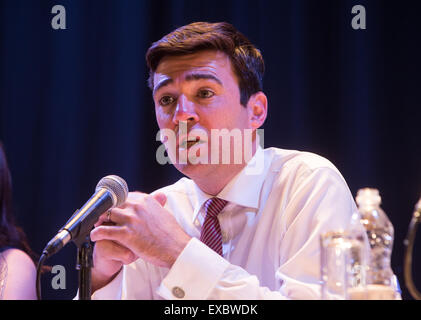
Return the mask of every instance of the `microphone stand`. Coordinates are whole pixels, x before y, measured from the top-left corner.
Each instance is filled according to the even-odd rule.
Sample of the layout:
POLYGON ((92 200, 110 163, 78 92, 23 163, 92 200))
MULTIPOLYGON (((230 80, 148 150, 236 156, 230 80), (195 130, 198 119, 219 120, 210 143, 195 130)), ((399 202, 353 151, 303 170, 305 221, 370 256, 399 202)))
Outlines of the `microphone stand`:
MULTIPOLYGON (((79 275, 78 279, 79 287, 79 300, 91 300, 92 289, 91 282, 91 270, 93 266, 93 247, 92 242, 90 239, 90 235, 85 233, 86 234, 80 234, 77 238, 73 239, 73 241, 77 247, 77 255, 76 270, 79 270, 79 275)), ((44 263, 48 256, 48 253, 44 252, 39 260, 37 267, 37 274, 36 287, 38 300, 41 300, 41 270, 44 263)), ((79 210, 76 210, 74 214, 75 215, 79 210)))
POLYGON ((79 275, 78 279, 79 283, 79 300, 91 300, 91 270, 93 266, 93 256, 92 258, 93 248, 92 243, 88 234, 83 242, 76 242, 78 247, 77 254, 77 260, 76 269, 79 270, 79 275))
MULTIPOLYGON (((92 242, 90 238, 90 233, 79 234, 76 238, 72 239, 77 247, 77 255, 76 268, 79 272, 78 277, 79 300, 91 300, 91 296, 92 292, 91 288, 91 270, 93 266, 93 247, 92 242)), ((73 215, 74 215, 79 211, 77 209, 73 215)))

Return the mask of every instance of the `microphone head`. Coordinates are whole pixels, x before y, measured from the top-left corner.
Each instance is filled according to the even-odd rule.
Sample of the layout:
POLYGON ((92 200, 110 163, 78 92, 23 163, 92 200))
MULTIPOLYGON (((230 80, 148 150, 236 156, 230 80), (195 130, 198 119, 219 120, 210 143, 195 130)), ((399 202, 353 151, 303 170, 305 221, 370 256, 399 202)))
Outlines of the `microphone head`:
POLYGON ((113 207, 117 207, 121 205, 126 201, 128 194, 128 188, 127 184, 124 179, 118 176, 114 175, 109 175, 102 178, 98 183, 96 187, 96 191, 102 188, 106 189, 111 193, 113 200, 113 207))

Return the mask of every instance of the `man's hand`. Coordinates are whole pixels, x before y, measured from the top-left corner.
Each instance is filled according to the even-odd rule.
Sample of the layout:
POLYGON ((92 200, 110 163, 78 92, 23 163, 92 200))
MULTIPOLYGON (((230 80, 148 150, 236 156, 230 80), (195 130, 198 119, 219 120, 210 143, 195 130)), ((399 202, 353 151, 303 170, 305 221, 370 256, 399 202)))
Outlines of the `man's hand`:
POLYGON ((109 283, 121 268, 123 264, 129 264, 139 258, 158 266, 170 268, 186 245, 190 238, 179 225, 171 213, 163 207, 166 202, 166 195, 159 193, 153 196, 138 192, 130 192, 126 201, 121 207, 112 209, 110 223, 106 213, 100 217, 90 235, 92 241, 96 242, 94 253, 94 266, 92 274, 92 287, 94 291, 109 283))

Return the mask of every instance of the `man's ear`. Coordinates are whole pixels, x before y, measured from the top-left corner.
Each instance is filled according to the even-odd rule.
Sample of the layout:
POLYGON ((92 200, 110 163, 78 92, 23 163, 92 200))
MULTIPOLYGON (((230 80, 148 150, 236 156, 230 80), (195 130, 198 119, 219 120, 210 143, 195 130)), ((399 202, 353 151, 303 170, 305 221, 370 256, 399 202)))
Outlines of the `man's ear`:
POLYGON ((267 116, 267 97, 263 92, 259 91, 251 96, 247 104, 248 111, 249 115, 249 122, 252 129, 257 129, 262 126, 267 116))

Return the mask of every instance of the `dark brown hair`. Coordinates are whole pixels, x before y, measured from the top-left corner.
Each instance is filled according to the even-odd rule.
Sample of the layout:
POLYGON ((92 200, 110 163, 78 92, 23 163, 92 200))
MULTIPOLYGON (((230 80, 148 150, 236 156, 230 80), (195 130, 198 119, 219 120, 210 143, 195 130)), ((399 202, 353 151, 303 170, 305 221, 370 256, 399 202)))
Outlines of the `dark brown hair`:
POLYGON ((250 97, 263 89, 264 60, 259 50, 242 34, 230 24, 225 22, 215 23, 201 22, 197 22, 179 28, 165 36, 158 41, 153 43, 146 53, 146 61, 149 68, 149 78, 148 83, 150 88, 153 89, 153 76, 158 66, 161 59, 165 56, 172 56, 192 54, 202 50, 218 50, 224 52, 230 58, 233 69, 239 80, 240 102, 245 107, 250 97))
POLYGON ((28 244, 25 233, 23 231, 16 223, 13 213, 12 202, 12 184, 11 177, 2 143, 0 141, 0 251, 8 247, 19 249, 25 251, 35 262, 36 256, 28 244))

